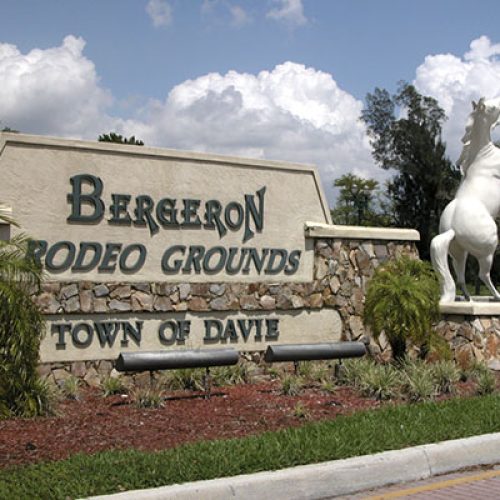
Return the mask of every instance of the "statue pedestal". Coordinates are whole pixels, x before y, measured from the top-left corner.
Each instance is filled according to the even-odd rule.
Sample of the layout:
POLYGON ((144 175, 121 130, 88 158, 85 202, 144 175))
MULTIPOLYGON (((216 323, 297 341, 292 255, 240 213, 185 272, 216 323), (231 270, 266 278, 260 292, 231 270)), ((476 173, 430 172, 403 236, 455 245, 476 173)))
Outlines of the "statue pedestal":
POLYGON ((473 301, 467 301, 463 300, 451 302, 440 303, 440 312, 444 315, 455 315, 478 316, 495 316, 500 317, 500 301, 495 301, 489 297, 473 297, 473 301))
POLYGON ((500 370, 500 302, 496 302, 487 297, 474 297, 474 301, 460 301, 441 303, 439 308, 443 318, 436 326, 436 330, 449 342, 457 362, 462 366, 466 366, 475 361, 485 362, 491 369, 500 370))

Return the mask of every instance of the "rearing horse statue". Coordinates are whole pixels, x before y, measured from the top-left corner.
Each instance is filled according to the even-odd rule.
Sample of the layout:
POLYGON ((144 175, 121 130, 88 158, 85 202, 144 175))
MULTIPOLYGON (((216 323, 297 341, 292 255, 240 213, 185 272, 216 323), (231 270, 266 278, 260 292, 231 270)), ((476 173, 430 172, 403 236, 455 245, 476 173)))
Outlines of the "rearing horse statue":
POLYGON ((498 244, 497 228, 495 220, 500 211, 500 150, 492 143, 490 135, 500 116, 500 101, 481 98, 477 104, 473 102, 473 110, 467 123, 463 139, 464 147, 458 163, 462 172, 462 179, 455 197, 446 207, 441 216, 439 229, 440 233, 431 241, 431 258, 433 266, 440 279, 441 287, 441 303, 451 302, 455 301, 456 287, 448 265, 448 253, 452 258, 453 265, 457 278, 457 283, 463 292, 466 300, 471 300, 466 288, 465 277, 465 267, 468 254, 474 255, 479 262, 479 277, 488 288, 495 300, 500 300, 500 294, 491 282, 490 273, 495 251, 498 244))

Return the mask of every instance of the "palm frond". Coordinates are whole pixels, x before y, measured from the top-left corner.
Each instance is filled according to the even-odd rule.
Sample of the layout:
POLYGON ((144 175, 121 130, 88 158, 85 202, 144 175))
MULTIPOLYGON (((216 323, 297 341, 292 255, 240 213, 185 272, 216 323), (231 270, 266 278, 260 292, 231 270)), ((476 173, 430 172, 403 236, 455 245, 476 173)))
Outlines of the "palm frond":
POLYGON ((376 339, 384 332, 392 346, 395 356, 401 356, 405 353, 395 353, 394 349, 398 346, 405 345, 406 339, 416 343, 426 342, 432 330, 432 323, 439 317, 439 286, 436 278, 429 264, 421 261, 409 259, 408 257, 402 257, 377 268, 367 287, 364 315, 365 324, 369 325, 376 339))

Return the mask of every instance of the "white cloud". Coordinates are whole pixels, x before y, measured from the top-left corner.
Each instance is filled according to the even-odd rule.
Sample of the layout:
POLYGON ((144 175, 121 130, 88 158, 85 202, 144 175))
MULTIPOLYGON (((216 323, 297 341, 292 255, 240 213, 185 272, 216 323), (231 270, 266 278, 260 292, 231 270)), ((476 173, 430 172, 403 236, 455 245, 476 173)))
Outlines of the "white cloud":
POLYGON ((470 51, 464 55, 465 60, 475 61, 483 59, 483 60, 487 60, 496 55, 500 54, 500 44, 496 44, 492 45, 491 42, 487 36, 481 36, 481 37, 472 41, 470 45, 470 51))
POLYGON ((222 24, 227 23, 238 28, 251 22, 251 17, 247 11, 240 5, 235 4, 227 0, 203 0, 201 7, 201 11, 202 15, 207 17, 212 21, 222 24))
POLYGON ((483 96, 487 98, 492 98, 500 96, 500 62, 497 57, 500 53, 500 44, 492 44, 488 37, 483 36, 471 42, 470 49, 462 58, 451 54, 440 54, 427 56, 424 62, 416 70, 415 84, 418 90, 437 99, 449 118, 443 128, 443 135, 447 145, 447 152, 452 160, 456 161, 460 153, 462 146, 460 139, 463 135, 467 117, 471 111, 471 101, 476 100, 483 96))
POLYGON ((93 63, 83 55, 84 40, 69 35, 60 46, 44 50, 35 49, 24 55, 14 45, 0 44, 0 126, 9 126, 24 132, 95 140, 99 134, 113 130, 127 136, 133 135, 144 140, 147 145, 298 162, 317 165, 331 203, 333 199, 331 184, 334 178, 350 171, 362 176, 383 177, 385 172, 373 165, 363 124, 358 120, 363 104, 339 87, 330 74, 290 62, 279 65, 270 71, 248 74, 231 71, 224 75, 213 73, 186 81, 172 89, 163 101, 151 101, 144 107, 134 106, 127 121, 109 114, 112 96, 101 86, 93 63))
POLYGON ((274 3, 278 5, 269 11, 266 15, 268 18, 288 24, 290 26, 295 27, 307 24, 308 20, 304 14, 304 8, 303 10, 302 0, 274 0, 274 3))
POLYGON ((100 87, 94 64, 82 55, 85 44, 84 40, 70 35, 65 38, 61 46, 44 50, 35 49, 23 55, 14 45, 0 44, 0 127, 8 126, 25 132, 91 138, 96 137, 98 126, 106 128, 114 121, 104 113, 112 101, 111 95, 100 87))
POLYGON ((167 26, 172 23, 172 9, 168 2, 164 0, 149 0, 149 1, 146 7, 146 11, 150 17, 155 27, 167 26))
POLYGON ((242 26, 250 22, 250 17, 246 11, 240 6, 236 5, 229 5, 229 10, 231 14, 232 20, 231 22, 233 26, 238 26, 236 27, 242 26))
POLYGON ((383 176, 383 171, 374 167, 370 154, 370 149, 363 124, 358 120, 363 104, 338 87, 331 75, 302 65, 288 62, 277 66, 271 71, 263 71, 256 75, 231 71, 224 75, 213 73, 194 80, 189 80, 172 89, 165 101, 151 104, 146 116, 139 120, 131 120, 124 125, 127 134, 133 134, 144 139, 147 144, 184 149, 188 149, 315 164, 319 169, 328 197, 332 200, 332 179, 350 171, 365 176, 383 176))

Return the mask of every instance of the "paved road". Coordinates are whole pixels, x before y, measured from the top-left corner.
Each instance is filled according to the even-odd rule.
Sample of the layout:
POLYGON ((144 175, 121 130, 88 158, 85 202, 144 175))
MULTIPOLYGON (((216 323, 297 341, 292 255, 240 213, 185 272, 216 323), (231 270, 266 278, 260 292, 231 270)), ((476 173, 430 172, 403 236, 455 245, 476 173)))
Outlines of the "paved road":
POLYGON ((400 498, 411 498, 411 500, 446 500, 465 499, 496 500, 500 499, 500 464, 492 468, 481 469, 438 476, 421 481, 396 485, 389 487, 359 493, 355 495, 336 497, 340 500, 356 500, 360 499, 369 500, 376 500, 400 498))

